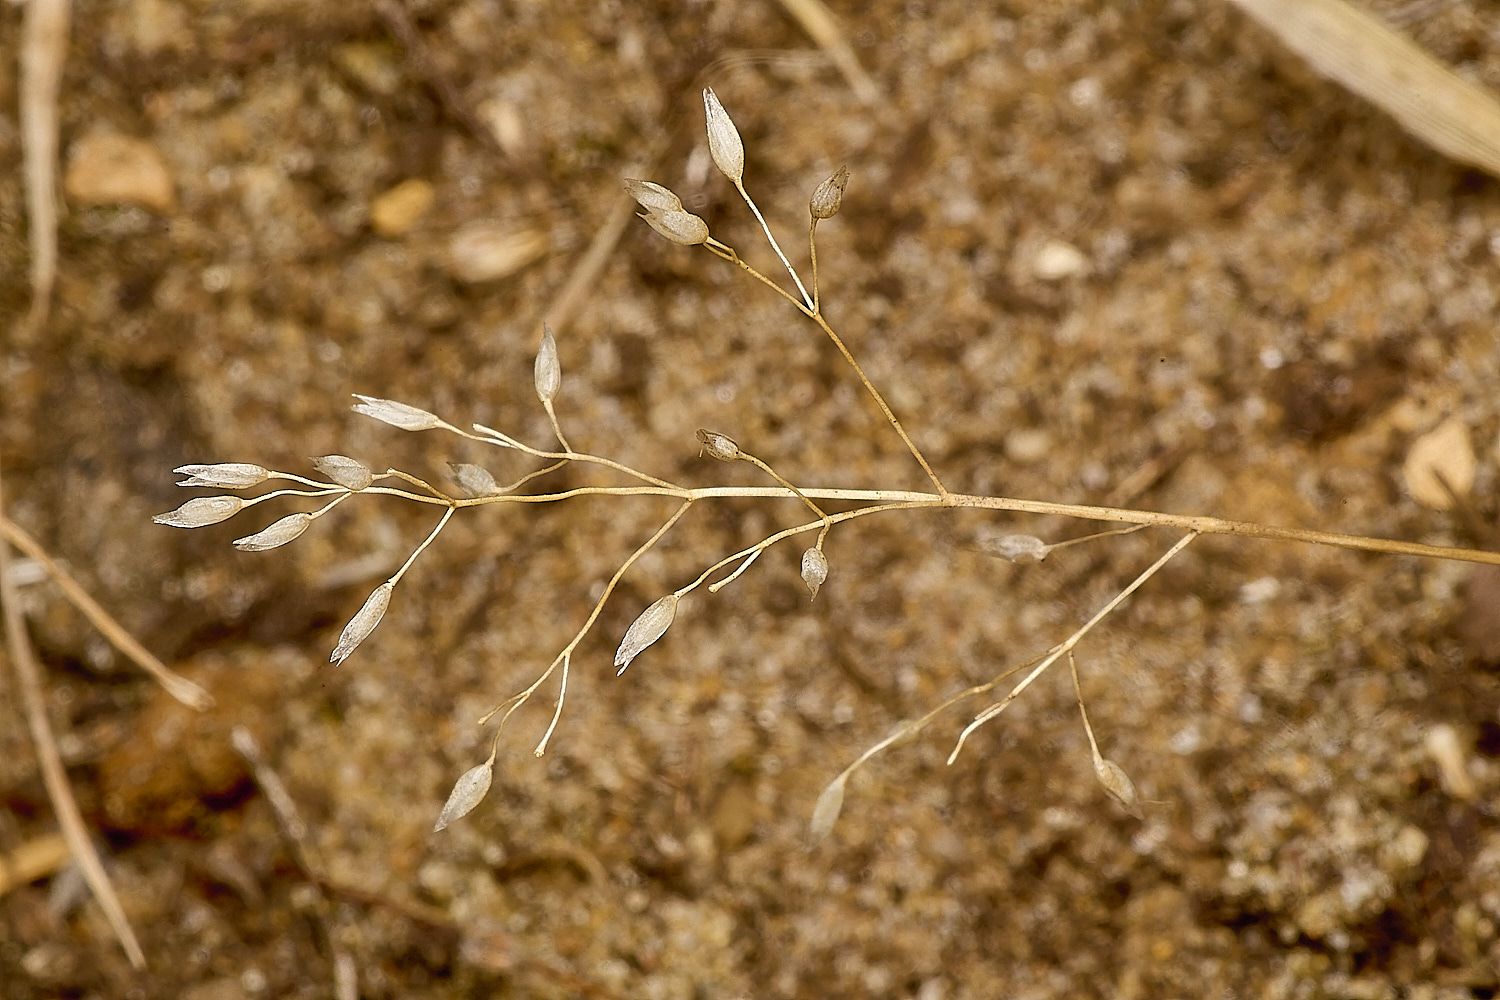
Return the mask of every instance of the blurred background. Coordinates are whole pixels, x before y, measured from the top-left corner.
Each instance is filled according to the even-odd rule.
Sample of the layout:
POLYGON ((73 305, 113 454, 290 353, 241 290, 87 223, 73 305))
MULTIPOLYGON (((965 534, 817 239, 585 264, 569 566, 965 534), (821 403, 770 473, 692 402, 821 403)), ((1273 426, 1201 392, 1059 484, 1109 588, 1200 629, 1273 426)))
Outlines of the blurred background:
MULTIPOLYGON (((1492 997, 1500 986, 1500 584, 1461 565, 1203 537, 1080 648, 1079 667, 1101 749, 1135 779, 1146 818, 1131 819, 1096 784, 1068 675, 1051 673, 944 766, 968 705, 858 773, 831 837, 809 846, 806 824, 823 785, 893 726, 1061 640, 1176 539, 1159 530, 1073 547, 1024 569, 983 554, 986 540, 1014 531, 1058 541, 1093 529, 1058 519, 975 513, 879 515, 834 529, 828 583, 809 604, 793 548, 775 548, 721 594, 685 599, 672 630, 616 680, 610 655, 634 616, 723 556, 806 516, 795 502, 736 500, 695 509, 626 579, 574 660, 568 704, 544 759, 530 753, 550 717, 552 686, 508 724, 488 800, 442 835, 428 833, 454 779, 488 753, 478 716, 532 680, 572 636, 615 567, 671 513, 668 500, 599 498, 464 510, 405 577, 379 630, 342 666, 326 663, 342 626, 435 524, 433 510, 381 497, 353 498, 286 549, 245 555, 228 544, 299 507, 278 500, 192 533, 150 523, 186 498, 169 470, 184 463, 251 462, 297 474, 331 451, 449 484, 447 461, 481 463, 504 483, 533 466, 450 435, 405 433, 349 413, 352 392, 387 397, 543 444, 551 434, 530 382, 543 319, 558 330, 561 424, 575 446, 686 484, 765 484, 755 469, 699 458, 696 427, 724 432, 801 486, 921 489, 926 480, 826 340, 783 301, 704 252, 670 245, 626 213, 622 176, 660 181, 768 275, 776 262, 705 149, 700 89, 712 85, 745 137, 748 185, 795 262, 804 261, 807 196, 842 164, 852 175, 840 215, 819 227, 824 308, 952 490, 1192 513, 1492 548, 1500 402, 1500 185, 1425 148, 1382 113, 1319 76, 1228 2, 830 2, 835 33, 817 40, 777 2, 101 0, 75 6, 61 89, 59 270, 49 320, 31 330, 17 69, 23 9, 0 10, 0 452, 7 510, 153 651, 216 695, 202 715, 176 704, 109 648, 48 582, 23 589, 69 776, 150 965, 135 973, 68 869, 0 896, 0 996, 249 998, 334 995, 336 954, 360 996, 839 997, 1492 997), (307 822, 311 863, 292 847, 228 735, 239 724, 255 736, 307 822), (1468 472, 1453 497, 1412 489, 1411 451, 1434 434, 1468 472)), ((1369 2, 1465 77, 1500 89, 1500 10, 1490 3, 1369 2)), ((0 855, 56 830, 20 711, 0 711, 0 855)), ((568 469, 558 488, 613 480, 568 469)))

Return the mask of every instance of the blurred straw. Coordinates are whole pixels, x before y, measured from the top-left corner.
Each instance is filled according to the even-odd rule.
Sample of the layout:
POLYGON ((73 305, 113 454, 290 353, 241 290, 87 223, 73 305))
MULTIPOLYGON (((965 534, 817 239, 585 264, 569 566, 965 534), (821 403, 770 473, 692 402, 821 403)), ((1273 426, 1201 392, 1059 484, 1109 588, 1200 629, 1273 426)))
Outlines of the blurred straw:
POLYGON ((1486 90, 1460 77, 1436 58, 1374 16, 1342 0, 1230 0, 1320 72, 1393 116, 1408 132, 1446 156, 1500 177, 1500 103, 1486 90))
POLYGON ((56 180, 59 138, 58 97, 69 32, 70 0, 29 0, 24 14, 20 66, 20 116, 28 213, 32 296, 31 309, 23 327, 31 336, 46 322, 56 270, 57 252, 57 203, 56 180))

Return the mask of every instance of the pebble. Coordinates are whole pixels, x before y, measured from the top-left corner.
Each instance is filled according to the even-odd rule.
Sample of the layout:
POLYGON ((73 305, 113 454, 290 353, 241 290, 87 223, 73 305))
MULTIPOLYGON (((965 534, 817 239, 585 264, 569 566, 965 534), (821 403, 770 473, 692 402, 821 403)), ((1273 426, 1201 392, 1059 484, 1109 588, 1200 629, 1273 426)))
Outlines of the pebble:
POLYGON ((1090 262, 1084 254, 1071 244, 1058 240, 1051 240, 1044 244, 1038 251, 1033 261, 1033 271, 1036 277, 1045 281, 1057 281, 1086 274, 1091 270, 1090 262))
POLYGON ((176 207, 173 177, 165 161, 154 145, 148 141, 111 133, 94 132, 81 137, 72 147, 64 180, 64 191, 69 198, 81 204, 107 205, 132 204, 163 214, 170 212, 176 207))
POLYGON ((465 226, 456 233, 450 245, 450 268, 455 277, 469 284, 497 280, 518 272, 544 255, 550 246, 546 234, 530 229, 518 229, 496 222, 479 222, 465 226))
POLYGON ((372 198, 369 210, 369 218, 372 226, 379 235, 386 238, 397 238, 406 234, 431 208, 435 196, 433 186, 424 180, 413 177, 372 198))

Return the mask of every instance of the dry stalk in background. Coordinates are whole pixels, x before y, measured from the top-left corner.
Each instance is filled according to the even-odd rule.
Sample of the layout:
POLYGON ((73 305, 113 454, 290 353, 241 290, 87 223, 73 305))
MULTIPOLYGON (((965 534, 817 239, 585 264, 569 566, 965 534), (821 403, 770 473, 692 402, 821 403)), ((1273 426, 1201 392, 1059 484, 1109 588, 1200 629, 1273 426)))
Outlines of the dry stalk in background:
MULTIPOLYGON (((91 840, 72 792, 48 716, 42 676, 27 633, 14 580, 10 572, 12 560, 8 545, 0 541, 0 613, 3 617, 12 676, 15 678, 47 792, 70 852, 133 966, 139 969, 146 967, 144 954, 132 930, 91 840)), ((3 511, 3 494, 0 494, 0 511, 3 511)))
POLYGON ((388 608, 396 585, 457 512, 474 506, 560 502, 583 496, 657 496, 678 501, 673 513, 618 566, 575 635, 532 682, 479 719, 482 726, 499 717, 487 758, 460 776, 434 826, 440 831, 472 810, 489 791, 504 724, 555 676, 558 684, 551 720, 533 753, 543 756, 561 718, 573 657, 626 573, 696 505, 727 498, 771 498, 791 501, 811 512, 813 519, 776 530, 759 541, 724 557, 642 611, 620 641, 613 663, 621 673, 673 625, 681 599, 700 588, 714 594, 746 573, 770 547, 795 536, 816 533, 801 559, 801 577, 815 598, 831 570, 822 542, 837 525, 864 516, 928 508, 997 510, 1056 515, 1132 526, 1050 544, 1029 535, 998 538, 991 553, 1021 564, 1039 562, 1059 546, 1085 543, 1151 526, 1172 528, 1184 533, 1086 622, 1053 647, 955 695, 868 749, 829 784, 815 806, 811 832, 826 835, 838 817, 848 777, 874 756, 913 737, 957 704, 985 695, 1022 670, 1028 671, 1002 698, 979 710, 957 738, 949 763, 958 756, 970 734, 997 717, 1046 671, 1066 656, 1099 783, 1132 814, 1141 811, 1135 788, 1123 769, 1102 754, 1085 706, 1073 650, 1200 534, 1215 534, 1332 546, 1372 552, 1500 565, 1500 553, 1150 511, 953 493, 944 483, 823 313, 817 272, 816 224, 838 213, 849 174, 842 169, 817 187, 809 201, 809 283, 792 265, 744 184, 745 151, 738 130, 712 90, 703 93, 710 157, 746 203, 791 281, 790 289, 748 264, 734 248, 713 238, 705 221, 687 211, 675 193, 654 182, 630 179, 624 183, 647 224, 675 244, 703 248, 768 287, 811 321, 833 344, 930 482, 932 491, 798 487, 725 435, 706 429, 697 432, 703 451, 717 460, 752 464, 777 485, 689 487, 662 479, 605 457, 574 449, 564 435, 554 404, 563 382, 554 332, 546 325, 533 369, 534 386, 560 448, 536 447, 483 424, 464 429, 430 412, 398 401, 358 395, 353 410, 405 431, 437 430, 532 457, 540 467, 513 483, 501 486, 481 465, 451 464, 453 478, 465 496, 455 496, 399 469, 376 473, 350 457, 331 455, 313 460, 324 481, 241 462, 182 466, 180 486, 244 490, 272 482, 292 484, 263 494, 197 497, 155 521, 184 529, 216 524, 255 504, 286 496, 322 501, 316 511, 291 514, 233 543, 243 551, 265 551, 296 540, 317 519, 358 493, 392 496, 443 509, 440 519, 397 572, 375 589, 344 629, 330 659, 339 664, 373 633, 388 608), (598 466, 633 481, 627 485, 582 487, 546 493, 517 493, 518 488, 572 463, 598 466), (822 499, 865 505, 829 515, 817 504, 822 499))
POLYGON ((25 328, 33 334, 46 322, 57 265, 57 170, 59 139, 58 96, 68 40, 71 0, 29 0, 24 14, 20 66, 20 114, 29 229, 32 301, 25 328))
POLYGON ((1230 0, 1318 71, 1395 117, 1404 129, 1442 154, 1500 177, 1500 103, 1485 89, 1460 77, 1443 63, 1373 15, 1343 0, 1230 0))

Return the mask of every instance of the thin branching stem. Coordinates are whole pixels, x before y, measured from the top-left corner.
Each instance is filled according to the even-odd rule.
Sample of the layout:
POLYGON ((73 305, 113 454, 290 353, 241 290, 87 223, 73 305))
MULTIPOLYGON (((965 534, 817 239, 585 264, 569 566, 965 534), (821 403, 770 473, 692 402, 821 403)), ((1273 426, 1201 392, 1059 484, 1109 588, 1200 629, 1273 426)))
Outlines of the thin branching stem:
POLYGON ((818 220, 815 216, 810 217, 809 241, 811 272, 813 291, 813 299, 812 310, 814 316, 821 315, 820 302, 820 292, 815 233, 818 220))
POLYGON ((571 640, 535 681, 521 692, 502 702, 479 720, 479 724, 483 725, 500 712, 505 712, 499 724, 502 728, 511 715, 522 706, 551 675, 564 660, 568 659, 592 628, 620 580, 633 564, 656 544, 686 513, 695 501, 689 499, 682 503, 665 522, 620 565, 607 583, 589 616, 571 640))
POLYGON ((969 736, 981 726, 1001 713, 1062 655, 1071 651, 1085 636, 1199 535, 1199 531, 1190 531, 1113 598, 1091 618, 1038 663, 1002 700, 981 711, 961 733, 947 761, 950 766, 957 758, 969 736))
POLYGON ((812 297, 808 293, 795 270, 781 249, 758 207, 746 190, 741 180, 735 179, 734 184, 762 227, 769 243, 796 285, 808 310, 812 312, 816 312, 812 297))
POLYGON ((427 537, 420 543, 394 575, 387 581, 393 586, 398 583, 417 558, 436 538, 446 525, 456 511, 457 507, 449 506, 437 525, 427 537))

